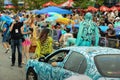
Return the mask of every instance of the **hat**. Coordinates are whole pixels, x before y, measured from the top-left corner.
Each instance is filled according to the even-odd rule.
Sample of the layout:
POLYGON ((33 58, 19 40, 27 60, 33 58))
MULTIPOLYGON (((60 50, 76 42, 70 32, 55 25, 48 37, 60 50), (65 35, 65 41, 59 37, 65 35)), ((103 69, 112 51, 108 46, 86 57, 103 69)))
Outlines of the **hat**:
POLYGON ((116 17, 115 21, 116 20, 120 20, 120 17, 116 17))

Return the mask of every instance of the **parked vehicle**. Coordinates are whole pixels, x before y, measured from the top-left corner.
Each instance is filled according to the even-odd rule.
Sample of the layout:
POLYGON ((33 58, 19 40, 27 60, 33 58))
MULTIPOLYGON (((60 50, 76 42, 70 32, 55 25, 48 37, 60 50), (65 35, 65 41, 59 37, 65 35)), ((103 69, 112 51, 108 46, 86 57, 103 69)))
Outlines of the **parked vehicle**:
POLYGON ((68 47, 59 49, 45 57, 38 60, 33 60, 33 59, 28 61, 26 67, 26 80, 65 80, 65 79, 70 77, 76 75, 84 74, 88 76, 93 80, 120 80, 120 50, 112 48, 104 47, 77 47, 73 46, 75 47, 68 47), (50 64, 53 62, 57 62, 61 63, 61 66, 54 67, 50 64))

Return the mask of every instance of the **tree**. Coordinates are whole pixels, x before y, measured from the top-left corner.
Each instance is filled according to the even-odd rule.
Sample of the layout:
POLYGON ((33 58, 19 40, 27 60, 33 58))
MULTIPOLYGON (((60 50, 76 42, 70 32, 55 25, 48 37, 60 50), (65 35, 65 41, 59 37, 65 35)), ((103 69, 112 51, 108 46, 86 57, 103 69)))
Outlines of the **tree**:
POLYGON ((60 4, 67 1, 68 0, 51 0, 54 2, 58 4, 60 4))
POLYGON ((97 2, 97 4, 102 5, 104 1, 105 0, 97 0, 93 1, 89 0, 83 0, 85 1, 81 0, 74 0, 75 2, 75 7, 78 7, 83 8, 83 9, 88 7, 89 6, 94 6, 97 2))
POLYGON ((25 0, 25 4, 26 2, 28 7, 29 6, 30 9, 38 9, 42 8, 42 5, 50 1, 52 1, 56 3, 57 4, 63 3, 64 2, 68 0, 25 0))
POLYGON ((0 9, 1 11, 4 7, 4 0, 0 0, 0 9))
POLYGON ((18 7, 18 0, 13 0, 11 1, 14 6, 18 7))
POLYGON ((103 5, 104 1, 105 0, 96 0, 96 3, 100 5, 103 5))
POLYGON ((47 0, 25 0, 25 6, 29 6, 30 9, 40 9, 42 5, 43 4, 49 1, 47 0))
POLYGON ((95 2, 90 0, 83 0, 85 1, 81 0, 75 0, 75 7, 78 7, 83 8, 83 9, 88 7, 89 6, 93 6, 95 2))

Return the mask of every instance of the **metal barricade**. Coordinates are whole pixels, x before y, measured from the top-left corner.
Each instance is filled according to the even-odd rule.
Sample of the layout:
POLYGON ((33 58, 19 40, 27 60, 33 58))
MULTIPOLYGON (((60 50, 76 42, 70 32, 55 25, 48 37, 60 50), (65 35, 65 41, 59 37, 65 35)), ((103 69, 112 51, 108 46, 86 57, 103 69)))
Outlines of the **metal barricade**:
POLYGON ((120 41, 119 39, 115 39, 103 37, 101 37, 99 41, 99 46, 109 47, 114 48, 119 48, 120 47, 120 43, 119 45, 120 41))

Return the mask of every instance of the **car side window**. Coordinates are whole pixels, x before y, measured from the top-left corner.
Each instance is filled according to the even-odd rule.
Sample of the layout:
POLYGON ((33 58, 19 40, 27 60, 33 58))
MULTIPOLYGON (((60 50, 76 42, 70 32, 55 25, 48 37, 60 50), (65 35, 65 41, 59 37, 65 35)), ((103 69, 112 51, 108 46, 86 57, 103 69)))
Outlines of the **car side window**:
POLYGON ((62 62, 67 54, 68 54, 69 51, 67 50, 64 50, 56 52, 55 51, 54 55, 50 56, 48 62, 48 63, 55 62, 62 62))
POLYGON ((83 74, 85 71, 87 67, 87 62, 84 56, 84 55, 81 54, 77 52, 73 51, 70 55, 66 62, 65 63, 64 68, 71 71, 81 74, 83 74))

